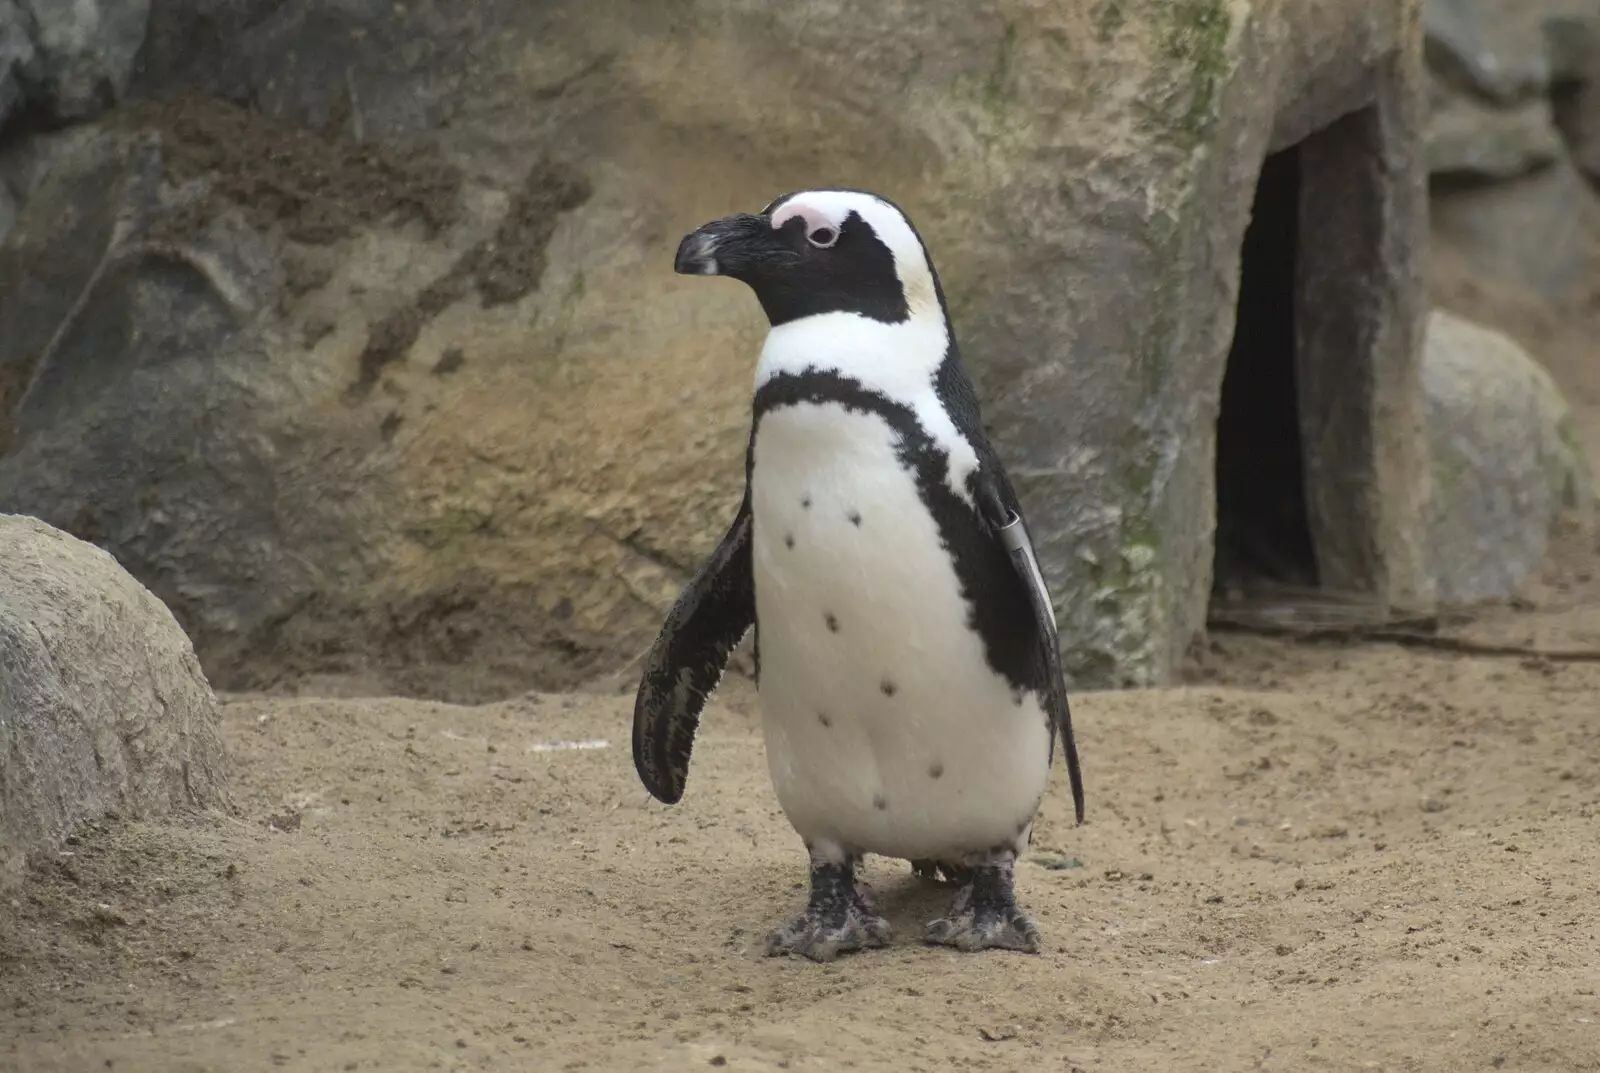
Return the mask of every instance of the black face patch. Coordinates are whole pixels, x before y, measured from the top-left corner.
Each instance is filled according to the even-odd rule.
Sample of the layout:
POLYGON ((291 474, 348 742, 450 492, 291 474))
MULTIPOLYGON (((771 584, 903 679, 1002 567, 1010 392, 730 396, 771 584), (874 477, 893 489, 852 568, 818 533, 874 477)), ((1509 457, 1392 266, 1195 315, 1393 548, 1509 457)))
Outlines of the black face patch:
POLYGON ((740 237, 748 246, 737 251, 737 260, 730 256, 735 251, 719 249, 719 258, 729 257, 730 267, 724 273, 745 282, 753 289, 773 327, 808 316, 838 312, 854 313, 885 323, 899 323, 909 319, 909 308, 895 266, 893 254, 868 223, 852 211, 840 227, 836 242, 821 250, 807 240, 805 219, 797 215, 765 236, 740 237))

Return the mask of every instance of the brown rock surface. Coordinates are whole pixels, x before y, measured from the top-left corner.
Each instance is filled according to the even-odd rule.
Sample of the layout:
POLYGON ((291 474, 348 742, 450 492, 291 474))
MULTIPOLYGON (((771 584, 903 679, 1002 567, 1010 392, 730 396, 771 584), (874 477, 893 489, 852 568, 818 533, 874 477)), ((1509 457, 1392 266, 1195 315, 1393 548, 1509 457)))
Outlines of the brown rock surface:
POLYGON ((736 285, 694 287, 669 273, 674 243, 697 223, 804 185, 850 184, 881 190, 907 206, 934 250, 997 445, 1018 479, 1064 621, 1069 669, 1080 686, 1165 680, 1207 613, 1215 507, 1211 447, 1238 286, 1239 252, 1262 159, 1365 107, 1309 150, 1306 218, 1342 238, 1303 244, 1330 256, 1304 276, 1344 313, 1305 330, 1315 352, 1306 426, 1339 430, 1308 447, 1319 550, 1332 580, 1388 600, 1426 603, 1416 486, 1426 474, 1416 441, 1422 167, 1413 143, 1421 48, 1412 4, 1123 0, 1045 5, 936 3, 908 21, 896 7, 719 2, 646 6, 617 2, 310 5, 175 0, 154 5, 138 89, 152 99, 105 121, 106 135, 34 140, 0 160, 23 204, 0 260, 0 295, 20 317, 0 343, 0 400, 11 399, 9 453, 0 458, 0 502, 105 544, 175 610, 220 685, 258 688, 335 675, 345 687, 481 701, 533 685, 564 688, 639 654, 676 589, 721 532, 737 498, 760 313, 736 285))

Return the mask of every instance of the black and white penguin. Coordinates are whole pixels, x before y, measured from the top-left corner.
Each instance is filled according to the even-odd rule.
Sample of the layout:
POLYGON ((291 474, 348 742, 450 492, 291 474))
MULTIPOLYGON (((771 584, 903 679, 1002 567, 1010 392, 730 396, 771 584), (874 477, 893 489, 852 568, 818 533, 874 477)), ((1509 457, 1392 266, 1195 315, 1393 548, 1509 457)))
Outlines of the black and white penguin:
POLYGON ((926 925, 926 940, 968 950, 998 947, 1037 952, 1040 933, 1014 901, 1013 862, 1028 843, 1059 732, 1080 823, 1083 795, 1051 603, 1012 487, 984 432, 974 390, 961 364, 938 277, 917 232, 899 208, 880 196, 854 190, 813 190, 781 196, 757 214, 740 213, 707 224, 684 238, 675 257, 677 273, 730 276, 752 287, 771 324, 757 367, 744 499, 725 538, 676 601, 649 655, 635 705, 633 746, 636 769, 649 792, 667 804, 681 799, 699 716, 733 649, 754 625, 757 683, 769 769, 779 803, 810 853, 810 898, 804 914, 767 936, 766 952, 830 960, 840 951, 887 945, 890 930, 854 873, 864 853, 908 859, 920 874, 940 873, 962 885, 946 915, 926 925))

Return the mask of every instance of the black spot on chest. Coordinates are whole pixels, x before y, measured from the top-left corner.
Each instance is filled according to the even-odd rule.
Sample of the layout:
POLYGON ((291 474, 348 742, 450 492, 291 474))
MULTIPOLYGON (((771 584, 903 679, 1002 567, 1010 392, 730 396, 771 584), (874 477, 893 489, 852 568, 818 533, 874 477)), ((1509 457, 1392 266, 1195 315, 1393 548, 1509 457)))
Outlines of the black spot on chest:
MULTIPOLYGON (((884 420, 894 433, 897 459, 914 478, 921 501, 936 522, 942 547, 952 561, 968 612, 968 625, 980 635, 988 664, 1015 690, 1044 690, 1047 674, 1027 592, 1004 548, 967 499, 949 486, 950 458, 921 424, 913 409, 850 378, 833 373, 809 372, 776 374, 757 391, 753 405, 752 440, 764 415, 791 406, 836 404, 851 412, 872 414, 884 420)), ((938 394, 986 467, 994 467, 1008 501, 1012 498, 976 416, 975 398, 959 367, 947 359, 936 384, 938 394)), ((868 534, 872 527, 862 527, 863 515, 871 512, 871 504, 858 504, 847 509, 846 518, 868 534)), ((885 696, 893 696, 898 686, 886 678, 880 687, 885 696)), ((878 527, 884 540, 893 535, 878 527)))

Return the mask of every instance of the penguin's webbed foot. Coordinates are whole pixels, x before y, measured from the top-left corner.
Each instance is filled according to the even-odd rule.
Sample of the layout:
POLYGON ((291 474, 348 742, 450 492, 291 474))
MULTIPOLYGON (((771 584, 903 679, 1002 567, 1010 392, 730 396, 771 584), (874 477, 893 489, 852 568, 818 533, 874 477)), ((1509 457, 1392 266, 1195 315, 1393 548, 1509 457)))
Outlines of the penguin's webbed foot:
POLYGON ((1041 937, 1037 927, 1017 905, 1014 897, 1012 858, 1008 855, 999 861, 974 865, 971 870, 971 880, 958 892, 945 916, 926 925, 925 938, 930 943, 952 946, 967 953, 995 947, 1037 954, 1041 947, 1041 937))
POLYGON ((889 923, 873 911, 870 888, 855 882, 853 862, 837 865, 813 860, 808 908, 791 922, 773 931, 765 939, 765 953, 769 956, 799 954, 817 962, 831 962, 839 953, 889 945, 890 933, 889 923))

